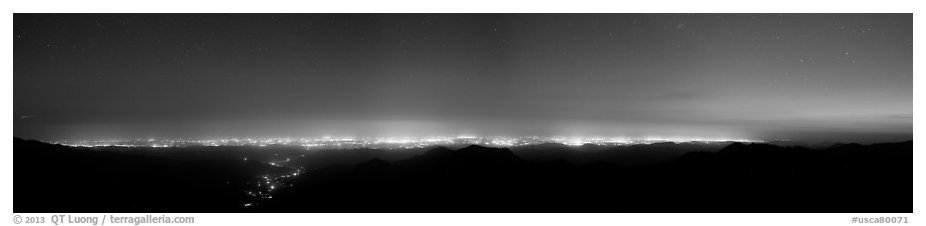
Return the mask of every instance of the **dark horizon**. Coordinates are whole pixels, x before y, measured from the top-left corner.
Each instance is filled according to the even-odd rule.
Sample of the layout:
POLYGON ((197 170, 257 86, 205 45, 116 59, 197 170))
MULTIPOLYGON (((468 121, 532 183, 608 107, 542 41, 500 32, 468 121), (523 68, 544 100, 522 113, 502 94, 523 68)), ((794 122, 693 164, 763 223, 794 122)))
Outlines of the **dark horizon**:
POLYGON ((14 137, 47 141, 92 139, 367 136, 551 136, 696 137, 765 140, 783 139, 807 142, 892 142, 913 140, 912 105, 912 14, 18 14, 14 14, 14 137))

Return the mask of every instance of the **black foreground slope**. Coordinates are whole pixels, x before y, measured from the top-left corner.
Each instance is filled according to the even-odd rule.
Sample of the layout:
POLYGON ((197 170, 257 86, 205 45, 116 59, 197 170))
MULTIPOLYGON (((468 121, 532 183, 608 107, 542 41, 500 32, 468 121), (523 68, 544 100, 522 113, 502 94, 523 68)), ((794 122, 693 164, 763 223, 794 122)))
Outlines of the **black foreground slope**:
POLYGON ((507 150, 472 146, 456 151, 439 148, 408 160, 392 162, 374 160, 349 168, 330 168, 301 178, 296 187, 279 194, 265 211, 330 212, 912 212, 912 142, 866 146, 848 145, 819 151, 799 148, 783 148, 771 145, 734 143, 718 152, 695 152, 684 155, 674 163, 644 167, 626 167, 604 162, 577 165, 561 160, 538 162, 524 162, 507 150))
POLYGON ((265 165, 243 161, 179 161, 175 159, 113 151, 92 151, 14 139, 14 211, 19 212, 422 212, 905 212, 912 212, 912 142, 868 145, 846 144, 819 150, 787 148, 764 144, 731 144, 718 151, 689 152, 672 161, 654 165, 628 167, 609 162, 575 164, 565 160, 523 160, 508 149, 471 146, 457 150, 439 147, 402 160, 385 160, 373 157, 359 164, 323 167, 298 176, 289 188, 281 189, 259 206, 242 208, 241 184, 272 169, 265 165))
POLYGON ((180 160, 143 154, 141 150, 99 151, 14 139, 14 212, 233 212, 242 211, 241 200, 246 198, 242 191, 247 183, 257 176, 279 170, 265 164, 254 161, 223 159, 180 160))

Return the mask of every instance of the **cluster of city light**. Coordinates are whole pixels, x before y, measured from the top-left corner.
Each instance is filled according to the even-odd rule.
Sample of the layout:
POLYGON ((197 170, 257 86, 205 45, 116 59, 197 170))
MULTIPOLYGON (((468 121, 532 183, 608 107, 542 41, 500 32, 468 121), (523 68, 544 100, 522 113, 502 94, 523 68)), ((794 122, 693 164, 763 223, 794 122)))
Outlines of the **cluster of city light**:
POLYGON ((252 197, 253 199, 244 203, 245 207, 255 206, 260 204, 260 199, 273 199, 273 192, 281 188, 291 187, 294 179, 304 172, 302 168, 298 169, 294 169, 288 173, 273 175, 264 175, 258 178, 255 184, 256 186, 250 188, 244 192, 247 195, 252 197))
MULTIPOLYGON (((397 149, 420 148, 432 146, 449 146, 478 145, 494 147, 512 147, 545 144, 559 144, 572 146, 591 145, 602 145, 617 146, 671 142, 675 143, 694 142, 706 143, 721 142, 737 142, 752 143, 764 141, 737 138, 675 137, 644 137, 572 136, 521 136, 517 137, 503 136, 482 137, 478 136, 433 136, 429 137, 328 137, 306 138, 236 138, 214 139, 144 139, 122 140, 72 141, 54 142, 61 145, 81 147, 130 147, 169 148, 195 146, 232 147, 251 146, 255 147, 278 146, 302 147, 308 150, 364 148, 381 149, 397 149)), ((242 204, 246 207, 259 206, 266 199, 272 199, 275 191, 292 186, 293 179, 302 174, 311 172, 299 167, 293 167, 290 156, 281 156, 264 163, 283 169, 289 169, 289 172, 259 176, 243 193, 251 197, 242 204)), ((248 157, 243 157, 243 161, 249 161, 248 157)))
POLYGON ((418 148, 431 146, 476 145, 499 147, 509 147, 553 143, 575 146, 590 144, 595 145, 623 145, 646 144, 666 142, 680 143, 685 142, 760 142, 762 141, 737 138, 673 137, 591 137, 569 136, 524 136, 516 137, 496 136, 488 137, 466 136, 433 136, 431 137, 328 137, 306 138, 238 138, 216 139, 146 139, 124 140, 76 141, 55 142, 62 145, 82 147, 148 147, 157 148, 195 146, 254 146, 258 147, 275 146, 299 146, 309 149, 338 149, 361 148, 391 149, 418 148))

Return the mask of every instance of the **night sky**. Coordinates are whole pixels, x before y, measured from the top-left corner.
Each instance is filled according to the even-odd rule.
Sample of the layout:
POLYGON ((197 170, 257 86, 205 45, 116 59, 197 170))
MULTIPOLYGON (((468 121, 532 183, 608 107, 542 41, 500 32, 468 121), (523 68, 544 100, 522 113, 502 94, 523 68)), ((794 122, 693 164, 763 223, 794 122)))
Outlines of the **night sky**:
POLYGON ((353 136, 503 135, 628 136, 670 136, 817 141, 895 141, 912 139, 913 14, 128 14, 14 14, 14 136, 40 140, 166 138, 353 136))

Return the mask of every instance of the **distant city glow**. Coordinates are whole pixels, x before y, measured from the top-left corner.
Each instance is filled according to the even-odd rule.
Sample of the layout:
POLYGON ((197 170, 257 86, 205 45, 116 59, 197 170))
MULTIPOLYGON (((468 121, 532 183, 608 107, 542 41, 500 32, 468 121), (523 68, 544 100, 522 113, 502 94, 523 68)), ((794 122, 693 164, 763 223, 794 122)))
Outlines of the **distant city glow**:
MULTIPOLYGON (((309 150, 332 149, 369 148, 380 149, 396 149, 419 148, 433 146, 477 145, 496 147, 510 147, 553 143, 573 146, 590 145, 625 145, 648 144, 666 142, 680 143, 687 142, 742 142, 751 143, 764 141, 740 138, 719 137, 715 138, 701 137, 601 137, 557 136, 529 136, 515 137, 495 136, 491 137, 461 136, 449 137, 434 136, 430 137, 365 137, 361 138, 349 137, 293 138, 264 138, 258 139, 250 138, 210 139, 147 139, 125 140, 94 140, 54 142, 62 145, 78 147, 139 147, 162 148, 197 146, 208 146, 212 147, 229 146, 254 146, 258 147, 277 146, 298 146, 309 150)), ((274 166, 289 162, 289 158, 284 160, 269 163, 274 166)))
MULTIPOLYGON (((337 137, 331 136, 303 138, 230 138, 208 139, 163 139, 149 138, 130 140, 92 140, 55 142, 60 145, 97 148, 102 147, 133 147, 159 149, 173 149, 183 147, 298 147, 310 150, 367 148, 374 149, 395 149, 399 150, 440 146, 457 147, 469 145, 478 145, 492 147, 512 147, 547 144, 558 144, 572 146, 592 145, 607 146, 619 146, 671 142, 675 143, 696 142, 706 143, 721 142, 740 142, 751 143, 764 141, 738 138, 720 137, 702 137, 656 136, 634 137, 600 136, 487 136, 461 135, 459 136, 438 136, 416 137, 411 136, 391 137, 337 137)), ((252 183, 247 183, 247 187, 242 193, 250 198, 241 203, 246 207, 254 207, 263 205, 266 199, 273 199, 272 194, 293 186, 293 181, 303 173, 311 173, 311 169, 304 169, 293 163, 291 156, 274 153, 272 159, 255 158, 251 160, 263 163, 282 171, 258 176, 252 183)), ((245 162, 249 161, 249 157, 241 157, 245 162)))

